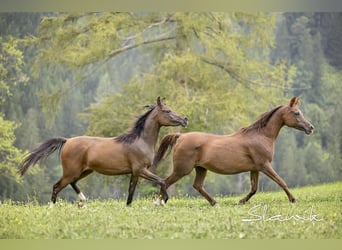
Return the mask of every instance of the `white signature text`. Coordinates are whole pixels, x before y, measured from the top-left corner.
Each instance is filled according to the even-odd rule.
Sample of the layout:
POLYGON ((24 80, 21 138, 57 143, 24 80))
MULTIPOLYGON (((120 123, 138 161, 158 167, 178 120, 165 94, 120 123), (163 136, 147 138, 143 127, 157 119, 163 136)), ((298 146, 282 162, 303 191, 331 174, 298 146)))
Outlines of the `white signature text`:
POLYGON ((261 204, 253 207, 248 210, 248 213, 249 217, 247 218, 243 218, 242 220, 243 222, 264 221, 281 221, 279 222, 286 221, 294 220, 299 221, 322 221, 323 219, 318 217, 320 216, 319 215, 313 213, 313 206, 306 210, 301 214, 292 214, 294 215, 286 214, 287 215, 278 214, 270 215, 268 209, 268 205, 266 204, 262 206, 261 204))

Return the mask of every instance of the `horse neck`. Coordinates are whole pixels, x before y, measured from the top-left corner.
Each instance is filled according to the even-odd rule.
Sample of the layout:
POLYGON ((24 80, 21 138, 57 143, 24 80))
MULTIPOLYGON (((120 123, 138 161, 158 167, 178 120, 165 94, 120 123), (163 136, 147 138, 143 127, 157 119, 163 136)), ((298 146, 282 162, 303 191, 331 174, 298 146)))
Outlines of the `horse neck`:
POLYGON ((153 149, 154 149, 157 142, 160 129, 160 124, 155 120, 155 116, 153 114, 149 114, 151 115, 147 118, 144 128, 144 129, 140 138, 148 145, 153 149))
POLYGON ((284 110, 285 109, 281 108, 275 112, 270 119, 267 124, 263 129, 263 132, 265 136, 275 141, 281 129, 284 125, 283 119, 282 117, 284 110))

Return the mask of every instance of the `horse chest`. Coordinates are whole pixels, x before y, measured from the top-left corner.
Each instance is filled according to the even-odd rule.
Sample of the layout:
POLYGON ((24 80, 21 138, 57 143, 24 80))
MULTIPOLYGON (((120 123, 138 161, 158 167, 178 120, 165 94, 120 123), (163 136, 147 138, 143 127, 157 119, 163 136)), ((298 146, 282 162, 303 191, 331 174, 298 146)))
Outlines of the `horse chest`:
POLYGON ((152 162, 154 154, 153 150, 145 145, 138 144, 130 148, 128 156, 131 162, 141 162, 141 164, 148 165, 150 165, 152 162))
POLYGON ((260 140, 258 143, 255 143, 250 146, 249 149, 251 157, 256 165, 264 164, 266 162, 271 162, 273 159, 274 151, 274 147, 273 143, 268 143, 270 142, 260 140))

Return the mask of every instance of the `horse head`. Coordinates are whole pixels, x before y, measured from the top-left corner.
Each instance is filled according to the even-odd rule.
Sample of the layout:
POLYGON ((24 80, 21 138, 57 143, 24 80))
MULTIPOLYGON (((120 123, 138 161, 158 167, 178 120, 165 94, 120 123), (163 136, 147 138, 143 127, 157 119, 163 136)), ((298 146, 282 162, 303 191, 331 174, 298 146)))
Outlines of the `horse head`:
POLYGON ((295 128, 303 131, 308 135, 313 133, 314 127, 310 122, 305 119, 303 114, 301 110, 298 107, 299 98, 297 97, 293 97, 290 102, 288 106, 286 106, 286 110, 284 113, 283 118, 284 124, 288 126, 289 127, 295 128))
POLYGON ((168 106, 167 106, 165 102, 165 97, 161 100, 159 96, 157 99, 157 105, 155 109, 157 110, 156 118, 158 122, 161 126, 177 126, 182 125, 180 126, 186 127, 188 124, 188 118, 184 116, 179 115, 168 106))

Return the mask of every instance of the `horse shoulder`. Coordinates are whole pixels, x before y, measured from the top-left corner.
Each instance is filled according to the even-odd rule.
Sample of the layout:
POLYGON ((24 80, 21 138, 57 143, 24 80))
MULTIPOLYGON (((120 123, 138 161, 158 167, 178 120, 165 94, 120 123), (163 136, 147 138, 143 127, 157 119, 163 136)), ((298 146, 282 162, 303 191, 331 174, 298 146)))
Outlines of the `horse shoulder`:
POLYGON ((264 165, 265 163, 272 162, 274 153, 274 141, 273 141, 268 138, 264 136, 260 136, 256 135, 257 136, 253 136, 249 137, 248 143, 247 145, 249 153, 255 164, 256 165, 264 165))

